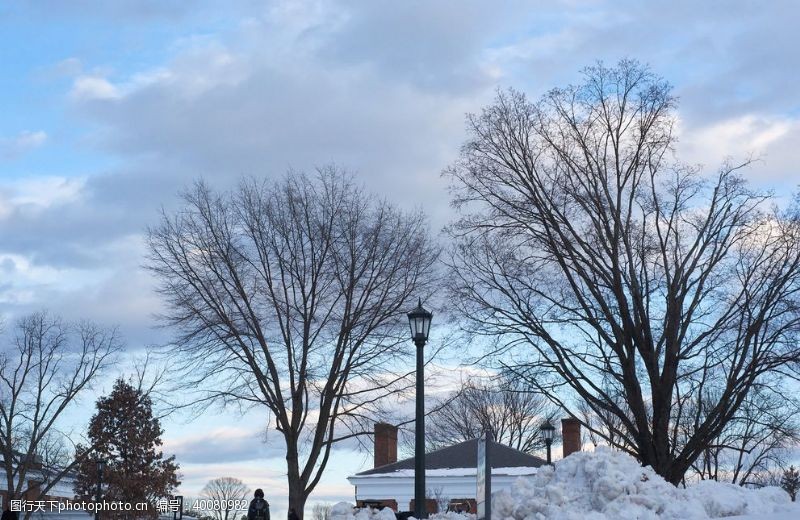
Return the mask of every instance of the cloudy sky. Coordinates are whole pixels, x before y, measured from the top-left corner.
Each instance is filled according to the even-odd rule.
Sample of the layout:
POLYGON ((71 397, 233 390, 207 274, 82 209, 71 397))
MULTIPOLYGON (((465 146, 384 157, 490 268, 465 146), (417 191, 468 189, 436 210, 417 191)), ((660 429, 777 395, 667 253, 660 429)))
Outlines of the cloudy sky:
MULTIPOLYGON (((800 140, 797 33, 800 3, 792 1, 511 1, 285 1, 76 0, 0 3, 0 312, 7 323, 28 310, 46 308, 69 318, 85 317, 121 327, 130 350, 164 339, 151 317, 160 305, 142 268, 142 235, 161 207, 174 208, 178 191, 199 176, 223 188, 244 174, 271 177, 333 161, 354 172, 371 189, 405 207, 423 206, 438 229, 450 216, 445 185, 438 173, 455 157, 464 138, 464 115, 491 101, 496 89, 513 86, 535 97, 550 88, 579 80, 578 70, 599 60, 640 59, 669 80, 680 98, 680 157, 713 169, 724 158, 757 154, 762 160, 745 174, 757 184, 786 194, 798 185, 796 145, 800 140)), ((183 493, 194 495, 208 478, 230 474, 269 490, 278 512, 285 501, 282 459, 259 432, 268 418, 256 410, 242 419, 212 412, 192 423, 172 418, 166 424, 166 451, 177 454, 184 471, 183 493)), ((330 501, 353 496, 344 476, 368 464, 369 455, 340 451, 315 498, 330 501)))

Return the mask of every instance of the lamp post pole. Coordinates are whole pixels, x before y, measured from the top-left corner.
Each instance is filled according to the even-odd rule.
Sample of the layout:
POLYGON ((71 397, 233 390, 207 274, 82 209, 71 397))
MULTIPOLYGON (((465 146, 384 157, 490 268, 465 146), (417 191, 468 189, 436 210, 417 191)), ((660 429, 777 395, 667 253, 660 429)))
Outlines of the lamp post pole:
POLYGON ((416 518, 427 518, 425 494, 425 441, 424 418, 425 409, 424 406, 424 342, 415 341, 416 347, 416 359, 417 363, 416 376, 416 406, 415 439, 415 509, 414 513, 416 518))
POLYGON ((547 463, 548 465, 552 465, 551 456, 551 449, 552 439, 548 439, 546 440, 547 458, 547 463))
POLYGON ((99 458, 96 462, 97 478, 96 495, 96 499, 95 520, 100 520, 100 507, 102 491, 102 483, 103 473, 105 466, 105 461, 99 458))
POLYGON ((408 313, 408 316, 412 334, 412 339, 416 347, 416 404, 415 427, 415 472, 414 515, 417 519, 427 518, 425 475, 425 439, 424 416, 425 412, 424 397, 424 347, 427 341, 432 314, 423 308, 420 299, 417 308, 408 313))

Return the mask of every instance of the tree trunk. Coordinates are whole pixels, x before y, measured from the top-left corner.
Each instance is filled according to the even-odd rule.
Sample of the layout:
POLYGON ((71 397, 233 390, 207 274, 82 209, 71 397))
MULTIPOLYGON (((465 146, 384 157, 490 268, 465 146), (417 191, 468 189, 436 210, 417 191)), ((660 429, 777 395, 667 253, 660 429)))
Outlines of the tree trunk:
POLYGON ((303 516, 303 510, 307 496, 305 492, 305 484, 300 473, 299 464, 298 449, 296 440, 288 436, 286 437, 287 453, 286 457, 287 463, 287 477, 289 492, 289 501, 288 505, 289 509, 294 509, 300 519, 302 520, 303 516))
POLYGON ((307 497, 304 491, 302 483, 298 481, 294 482, 290 480, 289 485, 289 507, 294 509, 299 519, 303 520, 304 516, 304 509, 307 497))

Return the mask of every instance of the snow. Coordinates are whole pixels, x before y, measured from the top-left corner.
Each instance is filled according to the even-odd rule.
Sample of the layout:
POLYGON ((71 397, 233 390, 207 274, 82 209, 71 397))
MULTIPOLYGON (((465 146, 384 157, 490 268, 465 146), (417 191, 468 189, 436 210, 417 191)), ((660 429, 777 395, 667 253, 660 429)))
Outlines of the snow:
POLYGON ((602 447, 593 452, 579 452, 559 461, 555 467, 542 468, 533 478, 519 478, 509 491, 502 491, 493 495, 493 517, 520 520, 656 520, 698 520, 745 515, 756 515, 760 518, 786 510, 791 506, 788 496, 784 491, 774 488, 751 490, 730 484, 707 481, 683 489, 672 486, 648 467, 641 467, 637 461, 628 455, 602 447))
MULTIPOLYGON (((331 507, 329 519, 334 520, 396 520, 395 512, 391 508, 385 507, 382 509, 365 508, 361 509, 355 508, 352 504, 345 502, 340 502, 331 507)), ((458 520, 466 520, 459 515, 458 520)))
MULTIPOLYGON (((333 506, 330 513, 330 520, 396 520, 395 512, 391 508, 385 507, 381 509, 364 508, 360 509, 346 502, 340 502, 333 506)), ((442 520, 476 520, 476 515, 451 512, 447 512, 433 515, 429 515, 431 519, 442 520)), ((412 515, 408 520, 416 520, 412 515)))
MULTIPOLYGON (((510 489, 493 493, 492 517, 497 520, 703 520, 713 518, 725 518, 729 520, 800 520, 800 507, 790 502, 788 495, 779 488, 746 489, 735 485, 711 481, 704 481, 683 489, 672 486, 648 467, 641 467, 635 458, 600 446, 596 451, 575 453, 556 463, 555 467, 541 467, 534 477, 519 477, 510 489)), ((358 510, 346 503, 339 503, 331 510, 331 520, 395 520, 391 509, 375 510, 358 510)), ((474 515, 446 514, 431 515, 432 520, 474 520, 474 515)))
POLYGON ((762 515, 753 515, 729 517, 725 520, 798 520, 800 517, 800 506, 793 504, 784 511, 772 514, 766 516, 762 515))
POLYGON ((330 510, 329 514, 332 519, 342 517, 346 517, 353 514, 354 510, 355 509, 353 505, 347 502, 340 502, 333 505, 330 510))

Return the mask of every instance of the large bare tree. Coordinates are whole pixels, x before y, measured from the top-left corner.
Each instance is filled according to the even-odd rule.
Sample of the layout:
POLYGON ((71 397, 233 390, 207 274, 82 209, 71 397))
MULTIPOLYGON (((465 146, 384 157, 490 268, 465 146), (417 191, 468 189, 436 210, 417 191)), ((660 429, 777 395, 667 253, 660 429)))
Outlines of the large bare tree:
POLYGON ((86 454, 71 444, 72 440, 64 429, 64 420, 75 401, 90 388, 94 380, 107 369, 121 348, 119 337, 115 329, 104 329, 88 322, 69 324, 43 311, 21 318, 13 328, 0 355, 0 453, 5 474, 8 500, 22 498, 28 491, 44 495, 78 464, 86 454), (38 482, 32 490, 29 486, 30 482, 38 482))
POLYGON ((349 176, 333 167, 320 169, 315 177, 293 172, 275 183, 246 180, 232 193, 216 193, 201 183, 185 195, 185 207, 149 232, 150 268, 157 275, 168 309, 163 319, 179 333, 174 344, 176 365, 183 373, 187 389, 198 391, 197 402, 216 401, 263 406, 272 416, 285 443, 290 506, 301 515, 307 498, 320 480, 335 442, 370 432, 357 428, 347 429, 344 419, 369 417, 385 393, 409 387, 404 358, 410 353, 405 312, 421 296, 432 290, 429 282, 437 252, 430 239, 423 214, 405 213, 355 186, 349 176))
POLYGON ((797 377, 800 273, 800 235, 796 203, 788 211, 770 208, 768 195, 751 190, 739 172, 742 165, 724 164, 715 175, 703 175, 699 168, 684 166, 674 159, 675 102, 667 83, 636 62, 624 61, 611 68, 600 65, 586 69, 582 84, 552 90, 535 103, 516 91, 503 92, 481 114, 468 117, 470 135, 459 160, 446 171, 453 181, 454 201, 462 214, 451 230, 458 243, 453 254, 454 277, 452 301, 467 318, 469 332, 493 339, 499 353, 522 345, 527 356, 516 369, 535 368, 537 376, 528 380, 577 417, 580 400, 599 418, 606 417, 618 445, 675 484, 735 416, 754 386, 767 374, 797 377), (689 421, 694 426, 690 435, 682 438, 679 426, 689 421), (689 406, 702 400, 710 406, 689 406))
POLYGON ((435 400, 427 417, 426 430, 426 442, 429 449, 439 449, 461 442, 477 438, 485 431, 490 430, 496 441, 527 453, 532 453, 544 446, 540 426, 554 411, 553 406, 543 394, 531 390, 522 381, 510 374, 504 374, 487 381, 472 379, 464 383, 461 389, 435 400))

